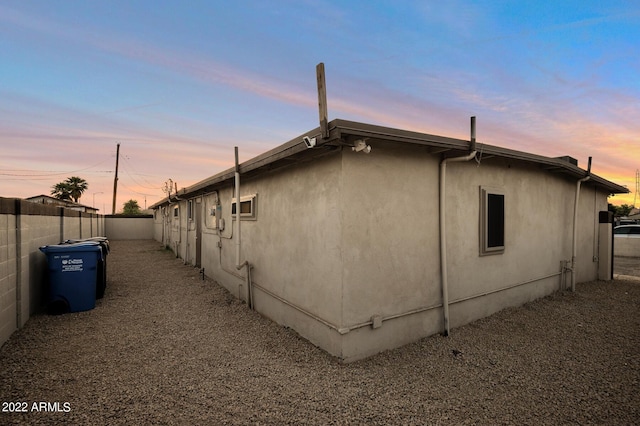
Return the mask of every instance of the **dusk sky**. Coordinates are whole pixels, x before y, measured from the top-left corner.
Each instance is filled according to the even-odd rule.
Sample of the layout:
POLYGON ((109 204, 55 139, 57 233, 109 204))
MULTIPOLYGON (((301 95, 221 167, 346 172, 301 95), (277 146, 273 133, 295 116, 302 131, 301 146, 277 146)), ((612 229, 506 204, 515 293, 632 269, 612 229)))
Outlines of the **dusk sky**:
POLYGON ((318 126, 315 66, 325 63, 329 119, 339 118, 445 136, 469 139, 469 116, 477 116, 477 141, 547 156, 571 155, 583 169, 592 155, 592 172, 630 189, 631 193, 610 198, 614 205, 634 202, 636 169, 640 169, 640 1, 427 1, 303 1, 64 1, 3 0, 0 5, 0 197, 26 197, 50 193, 52 186, 72 175, 84 178, 90 186, 79 202, 111 214, 116 144, 121 143, 117 211, 131 198, 144 208, 165 197, 162 187, 169 178, 183 188, 233 166, 235 145, 243 162, 318 126))

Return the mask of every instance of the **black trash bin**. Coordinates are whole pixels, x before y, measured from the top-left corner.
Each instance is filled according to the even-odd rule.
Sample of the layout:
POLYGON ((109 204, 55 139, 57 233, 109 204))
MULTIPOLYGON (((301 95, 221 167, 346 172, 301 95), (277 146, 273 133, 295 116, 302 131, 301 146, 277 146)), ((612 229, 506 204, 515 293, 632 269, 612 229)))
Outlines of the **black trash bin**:
POLYGON ((92 237, 84 239, 66 239, 62 244, 70 244, 85 243, 87 242, 92 243, 96 242, 100 244, 102 251, 102 257, 98 264, 97 269, 96 295, 96 299, 100 299, 104 297, 107 281, 107 256, 110 252, 110 246, 107 237, 92 237))
POLYGON ((59 314, 69 312, 77 312, 95 309, 98 265, 103 257, 101 245, 97 242, 83 242, 44 246, 39 248, 47 257, 49 276, 49 285, 47 305, 48 312, 52 314, 59 314))

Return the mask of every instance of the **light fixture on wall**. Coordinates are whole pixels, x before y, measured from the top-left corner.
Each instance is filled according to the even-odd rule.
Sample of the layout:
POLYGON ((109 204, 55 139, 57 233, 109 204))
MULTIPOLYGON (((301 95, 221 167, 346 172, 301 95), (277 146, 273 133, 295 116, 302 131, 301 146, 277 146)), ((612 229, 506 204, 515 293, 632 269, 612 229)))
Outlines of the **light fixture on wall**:
POLYGON ((316 146, 316 138, 311 138, 308 136, 304 136, 303 138, 303 142, 304 142, 307 148, 312 148, 316 146))
POLYGON ((363 152, 367 154, 371 152, 371 146, 366 144, 367 139, 369 138, 363 138, 365 139, 360 139, 355 141, 352 150, 356 152, 363 152))

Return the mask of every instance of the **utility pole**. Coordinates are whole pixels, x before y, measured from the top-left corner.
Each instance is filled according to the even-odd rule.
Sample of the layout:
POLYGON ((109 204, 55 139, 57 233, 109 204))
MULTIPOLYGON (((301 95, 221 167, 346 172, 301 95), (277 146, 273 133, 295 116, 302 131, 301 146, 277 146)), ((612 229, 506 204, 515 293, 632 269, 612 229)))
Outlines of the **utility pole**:
POLYGON ((635 208, 637 199, 640 194, 640 169, 637 169, 636 172, 635 189, 633 207, 635 208))
POLYGON ((113 197, 112 210, 112 214, 115 214, 116 206, 117 183, 118 181, 118 173, 119 153, 120 143, 117 143, 116 161, 115 172, 114 182, 113 197))

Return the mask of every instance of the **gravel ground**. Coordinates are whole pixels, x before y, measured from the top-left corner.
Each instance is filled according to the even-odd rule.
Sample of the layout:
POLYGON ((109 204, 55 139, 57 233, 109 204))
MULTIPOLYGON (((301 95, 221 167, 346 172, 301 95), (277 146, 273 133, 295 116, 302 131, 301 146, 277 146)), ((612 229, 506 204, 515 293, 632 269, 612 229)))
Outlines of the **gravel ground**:
POLYGON ((187 266, 153 241, 114 241, 108 261, 108 289, 93 311, 56 316, 36 315, 0 349, 0 401, 6 411, 12 402, 27 402, 27 413, 0 413, 0 424, 332 424, 639 424, 640 416, 640 281, 630 279, 579 284, 576 293, 560 293, 453 330, 450 337, 435 336, 352 364, 342 364, 294 333, 249 310, 211 280, 200 281, 198 270, 187 266), (45 402, 60 412, 35 411, 33 403, 45 402))

